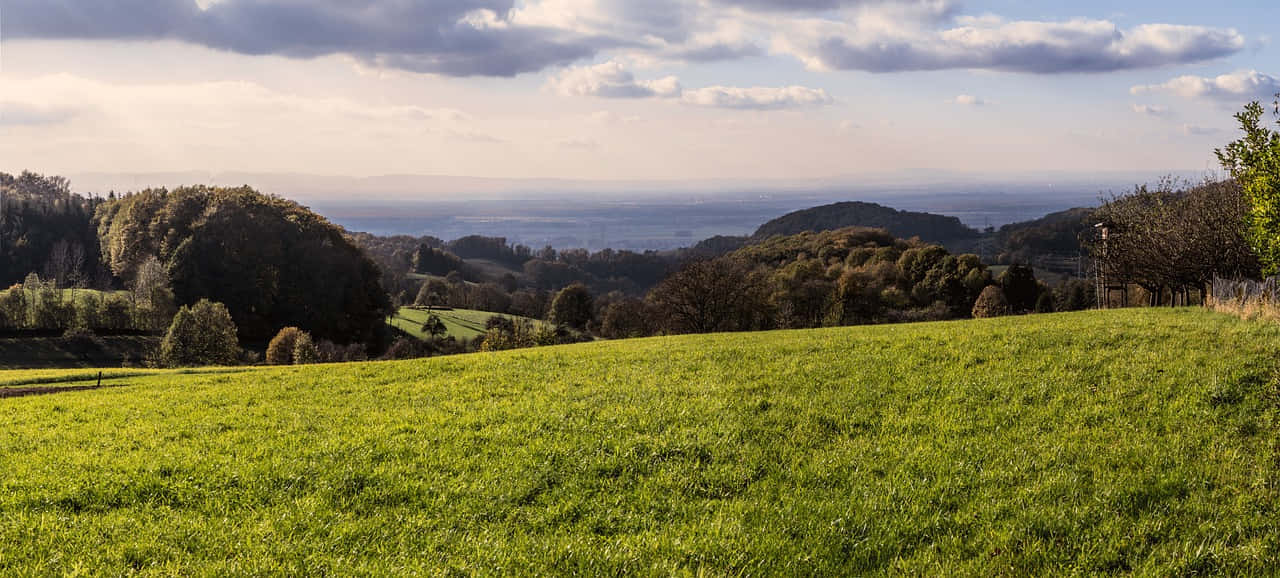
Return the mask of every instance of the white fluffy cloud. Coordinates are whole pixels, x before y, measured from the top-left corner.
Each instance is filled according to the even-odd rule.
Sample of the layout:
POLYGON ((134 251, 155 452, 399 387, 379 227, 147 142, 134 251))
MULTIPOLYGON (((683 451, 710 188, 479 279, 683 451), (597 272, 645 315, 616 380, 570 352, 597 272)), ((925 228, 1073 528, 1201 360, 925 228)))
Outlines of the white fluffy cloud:
POLYGON ((1205 98, 1234 102, 1270 99, 1280 92, 1280 78, 1253 70, 1243 70, 1214 77, 1204 77, 1188 75, 1176 77, 1162 84, 1134 86, 1130 92, 1135 95, 1150 93, 1167 93, 1186 98, 1205 98))
POLYGON ((588 96, 604 98, 655 98, 678 99, 688 105, 734 109, 773 110, 826 105, 835 102, 824 90, 800 86, 764 87, 711 86, 685 90, 676 76, 668 76, 653 80, 639 80, 615 60, 591 66, 572 67, 555 76, 547 83, 547 87, 559 94, 567 96, 588 96))
POLYGON ((835 102, 824 90, 798 86, 774 87, 748 87, 710 86, 703 88, 685 91, 681 101, 693 105, 737 109, 760 110, 774 110, 827 105, 835 102))
POLYGON ((571 67, 550 80, 548 86, 560 94, 568 96, 594 96, 608 98, 674 97, 679 95, 682 90, 678 79, 672 75, 656 80, 639 81, 616 60, 591 66, 571 67))

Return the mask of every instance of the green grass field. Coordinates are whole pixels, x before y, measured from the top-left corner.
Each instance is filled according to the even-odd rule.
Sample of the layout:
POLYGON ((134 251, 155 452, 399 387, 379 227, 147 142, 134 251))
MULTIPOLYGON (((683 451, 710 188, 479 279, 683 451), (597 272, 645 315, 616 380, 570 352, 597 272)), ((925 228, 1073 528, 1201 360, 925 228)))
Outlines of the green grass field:
MULTIPOLYGON (((490 312, 461 309, 437 309, 430 311, 416 309, 406 307, 400 308, 392 320, 392 325, 419 339, 428 339, 427 335, 421 331, 421 327, 431 313, 439 316, 445 324, 449 331, 447 335, 460 339, 473 339, 485 332, 485 324, 489 318, 499 314, 490 312)), ((501 314, 512 320, 523 319, 517 316, 501 314)))
POLYGON ((0 400, 0 574, 371 574, 916 575, 1271 574, 1280 566, 1280 448, 1277 442, 1278 390, 1273 380, 1280 327, 1196 310, 1146 309, 893 326, 645 339, 408 361, 120 377, 124 387, 0 400))

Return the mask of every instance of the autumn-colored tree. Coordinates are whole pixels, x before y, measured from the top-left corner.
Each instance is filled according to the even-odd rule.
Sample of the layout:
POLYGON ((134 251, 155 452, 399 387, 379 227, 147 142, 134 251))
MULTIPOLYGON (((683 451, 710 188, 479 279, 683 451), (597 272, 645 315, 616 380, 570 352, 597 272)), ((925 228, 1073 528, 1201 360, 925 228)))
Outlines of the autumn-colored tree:
POLYGON ((290 365, 294 363, 294 351, 299 338, 305 333, 299 328, 290 326, 281 329, 269 343, 265 356, 267 364, 276 365, 290 365))
POLYGON ((972 316, 976 318, 988 318, 1008 315, 1010 311, 1008 301, 1006 300, 1005 293, 1000 287, 993 285, 988 285, 980 294, 973 307, 972 316))

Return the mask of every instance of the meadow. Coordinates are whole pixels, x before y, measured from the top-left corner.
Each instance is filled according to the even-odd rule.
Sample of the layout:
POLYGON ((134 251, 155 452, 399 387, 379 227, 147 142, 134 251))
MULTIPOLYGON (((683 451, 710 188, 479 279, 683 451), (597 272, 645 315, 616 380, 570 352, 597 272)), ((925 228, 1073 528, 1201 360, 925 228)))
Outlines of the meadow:
MULTIPOLYGON (((1280 567, 1280 447, 1275 443, 1280 394, 1273 377, 1280 327, 1195 309, 1140 309, 921 324, 641 339, 398 362, 120 375, 115 388, 0 400, 0 574, 352 574, 929 575, 1262 574, 1280 567)), ((56 372, 0 373, 0 380, 56 379, 56 372)))
MULTIPOLYGON (((487 320, 495 315, 513 320, 526 319, 518 316, 474 310, 441 308, 429 310, 407 307, 401 307, 392 319, 391 325, 419 339, 429 339, 428 335, 422 331, 422 325, 430 315, 438 315, 448 330, 446 337, 454 337, 458 339, 473 339, 485 333, 487 320)), ((542 321, 531 320, 538 323, 542 321)))

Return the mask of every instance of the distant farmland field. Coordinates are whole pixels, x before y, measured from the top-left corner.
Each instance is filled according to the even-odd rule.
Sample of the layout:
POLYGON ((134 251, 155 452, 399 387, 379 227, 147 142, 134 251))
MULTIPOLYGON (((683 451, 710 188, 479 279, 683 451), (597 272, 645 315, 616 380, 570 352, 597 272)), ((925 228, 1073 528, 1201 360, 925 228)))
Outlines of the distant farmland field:
MULTIPOLYGON (((422 574, 863 575, 1270 574, 1280 565, 1280 481, 1275 370, 1280 328, 1198 310, 1144 309, 938 323, 644 339, 396 362, 114 376, 112 388, 0 400, 0 574, 422 574)), ((57 379, 56 372, 0 373, 0 380, 57 379)))
POLYGON ((403 307, 398 310, 390 324, 420 339, 429 338, 421 329, 423 323, 427 320, 428 316, 433 314, 439 316, 449 330, 447 335, 460 339, 473 339, 485 332, 485 325, 489 318, 496 316, 506 317, 513 320, 522 318, 517 316, 481 311, 461 309, 443 309, 437 308, 430 311, 415 308, 403 307))

